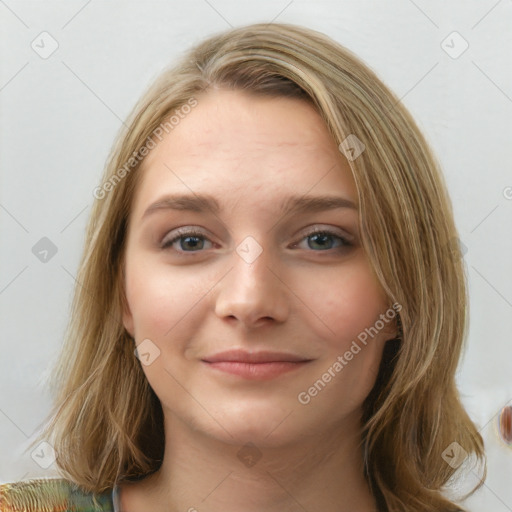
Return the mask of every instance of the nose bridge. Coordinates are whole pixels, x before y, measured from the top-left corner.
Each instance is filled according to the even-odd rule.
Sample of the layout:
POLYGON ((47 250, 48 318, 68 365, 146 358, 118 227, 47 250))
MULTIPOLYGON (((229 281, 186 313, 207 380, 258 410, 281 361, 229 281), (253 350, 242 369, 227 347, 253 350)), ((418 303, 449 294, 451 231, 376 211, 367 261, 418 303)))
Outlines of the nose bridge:
POLYGON ((263 248, 252 236, 248 236, 238 244, 231 257, 231 270, 226 277, 220 284, 220 291, 217 297, 216 306, 217 315, 223 317, 234 317, 249 327, 262 319, 273 319, 280 322, 284 320, 287 312, 286 295, 281 282, 276 276, 278 269, 273 269, 276 263, 269 250, 263 248))

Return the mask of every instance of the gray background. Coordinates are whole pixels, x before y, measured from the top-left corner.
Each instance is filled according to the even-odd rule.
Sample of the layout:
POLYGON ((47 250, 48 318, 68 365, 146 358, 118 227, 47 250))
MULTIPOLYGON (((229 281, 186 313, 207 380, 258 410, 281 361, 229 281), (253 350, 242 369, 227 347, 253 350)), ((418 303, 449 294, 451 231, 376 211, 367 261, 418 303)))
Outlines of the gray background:
POLYGON ((50 408, 51 398, 45 384, 48 368, 58 353, 67 319, 87 220, 108 152, 119 127, 146 86, 180 53, 210 33, 253 22, 285 22, 303 25, 326 33, 358 54, 396 93, 417 120, 440 159, 450 191, 465 256, 471 296, 471 319, 468 346, 457 377, 464 404, 484 437, 489 459, 489 476, 484 488, 465 504, 472 511, 512 512, 512 449, 501 440, 497 431, 498 412, 512 401, 511 361, 512 295, 512 175, 510 171, 512 123, 512 0, 458 1, 397 0, 389 1, 281 1, 237 2, 224 0, 162 1, 28 1, 0 0, 0 131, 0 341, 1 345, 0 398, 0 483, 55 474, 55 465, 41 468, 52 460, 47 446, 40 446, 39 458, 24 451, 50 408), (40 253, 50 245, 58 252, 40 253))

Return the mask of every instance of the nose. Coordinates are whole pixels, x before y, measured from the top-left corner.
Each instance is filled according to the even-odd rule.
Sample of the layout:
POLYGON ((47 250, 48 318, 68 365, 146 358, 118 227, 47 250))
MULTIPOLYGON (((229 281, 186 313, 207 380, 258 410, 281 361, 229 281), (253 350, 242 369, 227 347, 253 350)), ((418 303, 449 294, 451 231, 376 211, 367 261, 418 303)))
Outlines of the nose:
POLYGON ((230 261, 231 269, 218 285, 218 294, 216 298, 215 311, 217 316, 233 323, 239 324, 248 329, 259 327, 268 324, 285 322, 288 313, 287 288, 276 264, 275 260, 271 259, 267 250, 263 250, 255 260, 250 263, 243 259, 235 250, 230 261))

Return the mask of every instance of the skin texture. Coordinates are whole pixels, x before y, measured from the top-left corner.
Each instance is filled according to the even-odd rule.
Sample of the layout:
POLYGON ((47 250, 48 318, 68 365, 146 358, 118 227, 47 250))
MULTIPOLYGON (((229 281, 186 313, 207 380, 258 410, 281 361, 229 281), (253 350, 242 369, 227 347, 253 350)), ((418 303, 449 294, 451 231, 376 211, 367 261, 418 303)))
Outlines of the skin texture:
POLYGON ((286 215, 279 208, 290 195, 327 195, 346 198, 357 205, 357 190, 347 161, 331 137, 322 119, 311 105, 296 99, 261 97, 244 92, 215 89, 198 97, 198 105, 150 152, 141 169, 144 176, 132 204, 125 258, 127 309, 123 316, 124 326, 139 344, 148 338, 161 353, 143 369, 164 410, 166 437, 164 462, 158 472, 138 482, 121 486, 121 504, 124 512, 201 510, 230 512, 318 510, 328 512, 377 510, 364 479, 360 441, 361 405, 374 384, 385 341, 396 335, 395 321, 390 321, 345 364, 307 404, 299 403, 298 394, 308 390, 347 351, 358 335, 373 324, 391 307, 373 273, 359 239, 357 209, 344 208, 286 215), (268 380, 252 380, 218 371, 200 360, 233 347, 255 352, 264 350, 288 352, 311 360, 300 368, 268 380), (166 194, 212 195, 222 207, 218 213, 160 209, 141 219, 147 207, 166 194), (165 249, 160 246, 178 235, 175 229, 186 226, 199 230, 204 238, 188 240, 186 234, 165 249), (242 247, 252 255, 258 247, 248 236, 258 243, 262 253, 248 264, 236 249, 242 247), (310 232, 317 226, 335 233, 320 239, 310 232), (248 453, 256 464, 241 459, 248 453), (352 240, 348 246, 338 236, 352 240))

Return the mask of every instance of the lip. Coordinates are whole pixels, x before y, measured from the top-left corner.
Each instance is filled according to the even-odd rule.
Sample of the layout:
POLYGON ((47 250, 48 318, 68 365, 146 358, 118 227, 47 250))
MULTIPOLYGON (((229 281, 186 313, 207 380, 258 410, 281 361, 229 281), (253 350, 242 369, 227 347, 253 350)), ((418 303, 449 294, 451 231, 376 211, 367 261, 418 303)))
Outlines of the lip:
POLYGON ((289 372, 301 368, 312 360, 289 353, 264 351, 254 352, 249 352, 242 350, 228 350, 202 359, 202 362, 212 369, 227 373, 247 379, 256 380, 267 380, 272 379, 289 372))

